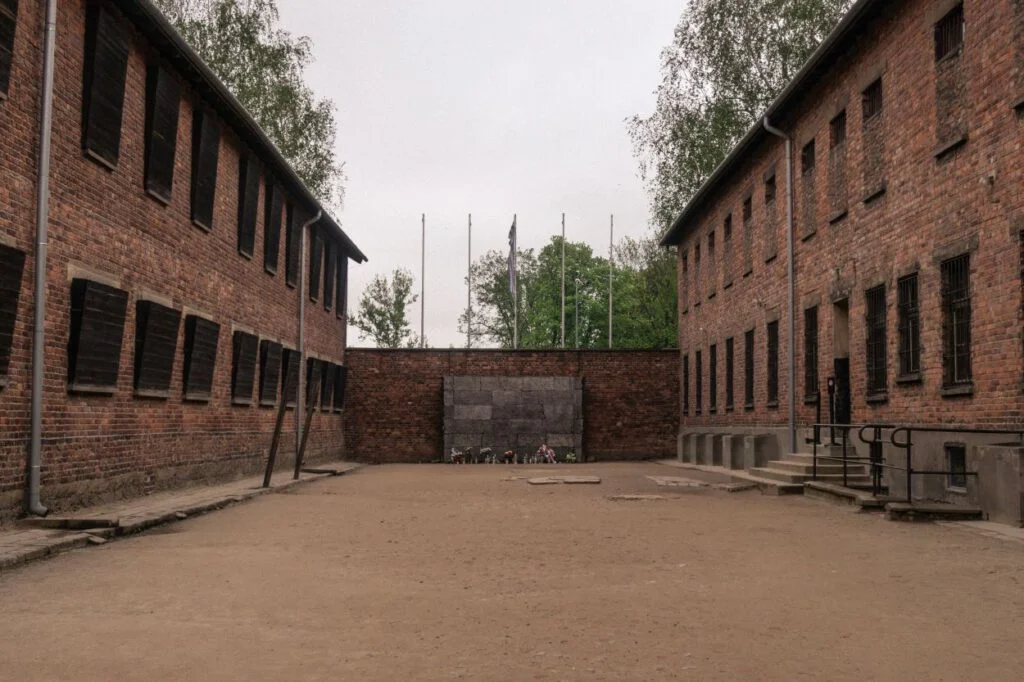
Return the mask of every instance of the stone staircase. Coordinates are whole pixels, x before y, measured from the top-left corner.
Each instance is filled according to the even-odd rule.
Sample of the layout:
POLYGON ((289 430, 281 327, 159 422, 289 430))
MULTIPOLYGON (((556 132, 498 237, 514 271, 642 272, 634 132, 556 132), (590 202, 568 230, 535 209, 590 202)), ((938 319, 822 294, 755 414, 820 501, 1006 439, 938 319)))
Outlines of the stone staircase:
MULTIPOLYGON (((749 474, 758 478, 790 485, 801 485, 813 479, 814 469, 814 460, 812 452, 785 454, 781 459, 767 462, 764 466, 748 469, 749 474)), ((843 462, 832 459, 822 459, 822 456, 842 458, 842 445, 819 444, 818 448, 817 481, 843 486, 843 462)), ((847 486, 853 488, 870 487, 871 481, 868 468, 863 462, 847 462, 847 486)), ((848 444, 847 449, 848 458, 858 456, 855 448, 848 444)))

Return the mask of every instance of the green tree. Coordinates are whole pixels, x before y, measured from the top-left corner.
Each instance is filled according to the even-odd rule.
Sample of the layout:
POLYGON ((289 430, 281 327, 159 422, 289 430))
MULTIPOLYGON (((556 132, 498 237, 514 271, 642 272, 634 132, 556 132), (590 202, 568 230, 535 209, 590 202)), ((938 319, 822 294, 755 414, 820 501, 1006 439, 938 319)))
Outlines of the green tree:
POLYGON ((376 275, 361 294, 356 313, 351 316, 350 322, 359 331, 360 339, 371 339, 378 348, 414 348, 420 346, 420 339, 411 329, 406 312, 407 308, 418 300, 418 296, 412 293, 414 279, 406 269, 398 268, 393 273, 390 281, 386 275, 376 275))
POLYGON ((678 345, 677 268, 674 253, 661 248, 656 237, 652 235, 640 239, 624 238, 615 247, 614 321, 615 325, 613 340, 617 348, 674 348, 678 345))
POLYGON ((304 70, 312 62, 312 43, 308 37, 296 37, 280 28, 276 0, 156 0, 156 4, 186 40, 249 112, 311 191, 327 206, 339 211, 344 197, 344 165, 335 155, 336 134, 335 109, 332 101, 318 97, 304 82, 304 70))
POLYGON ((653 223, 659 232, 664 231, 699 187, 757 119, 841 18, 853 0, 690 0, 675 30, 673 42, 662 51, 661 62, 662 80, 656 91, 657 100, 654 112, 648 117, 633 116, 627 123, 649 196, 653 223))

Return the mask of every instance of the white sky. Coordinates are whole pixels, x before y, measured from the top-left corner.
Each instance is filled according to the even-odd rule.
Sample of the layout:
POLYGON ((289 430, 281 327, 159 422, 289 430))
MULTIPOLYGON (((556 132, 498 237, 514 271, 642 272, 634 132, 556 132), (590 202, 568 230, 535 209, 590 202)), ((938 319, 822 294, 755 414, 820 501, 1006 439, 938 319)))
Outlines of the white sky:
MULTIPOLYGON (((473 213, 473 260, 488 249, 504 249, 513 214, 518 212, 519 248, 539 248, 560 230, 561 212, 567 213, 567 239, 588 242, 600 253, 607 254, 609 215, 615 213, 615 235, 640 236, 649 230, 647 205, 624 119, 653 110, 661 49, 668 44, 686 0, 277 0, 285 29, 313 39, 315 60, 306 79, 318 95, 332 98, 337 106, 338 150, 348 173, 346 205, 339 221, 370 261, 350 269, 349 309, 354 310, 362 289, 374 275, 405 266, 420 281, 420 214, 427 213, 426 334, 433 347, 464 346, 465 338, 457 333, 457 318, 466 306, 466 214, 473 213)), ((419 332, 419 302, 408 311, 414 329, 419 332)), ((349 345, 369 345, 350 328, 349 345)))

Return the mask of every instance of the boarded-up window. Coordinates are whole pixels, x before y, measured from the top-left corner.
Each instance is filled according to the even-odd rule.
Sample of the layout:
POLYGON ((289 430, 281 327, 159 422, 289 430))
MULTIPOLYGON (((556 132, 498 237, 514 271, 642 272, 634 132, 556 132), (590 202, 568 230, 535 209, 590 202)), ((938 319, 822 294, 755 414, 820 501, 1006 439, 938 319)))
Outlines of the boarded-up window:
POLYGON ((330 311, 333 306, 335 295, 335 285, 336 265, 338 248, 336 244, 333 240, 327 239, 324 249, 324 279, 323 288, 324 306, 325 310, 330 311))
POLYGON ((70 391, 77 392, 112 394, 116 387, 122 346, 125 316, 128 296, 127 292, 90 280, 74 279, 71 286, 71 308, 68 350, 68 386, 70 391))
POLYGON ((318 404, 317 398, 320 394, 324 365, 325 363, 314 358, 307 358, 306 377, 306 388, 305 392, 307 408, 314 407, 318 404))
POLYGON ((83 148, 87 155, 110 168, 115 168, 118 162, 128 54, 129 50, 129 40, 118 18, 111 12, 106 3, 93 2, 89 4, 86 25, 85 64, 83 100, 83 148))
POLYGON ((146 191, 165 203, 169 203, 172 195, 181 90, 178 82, 168 70, 159 64, 149 66, 147 77, 145 171, 144 184, 146 191))
POLYGON ((191 198, 193 223, 207 230, 212 229, 219 154, 220 129, 212 114, 197 106, 193 113, 192 142, 192 189, 191 198))
POLYGON ((322 374, 320 396, 320 406, 322 411, 332 411, 332 403, 335 373, 335 365, 325 361, 322 365, 322 374))
POLYGON ((254 248, 256 226, 258 214, 258 206, 260 179, 260 173, 258 164, 253 154, 246 154, 240 159, 239 168, 238 232, 238 249, 241 254, 252 257, 254 248))
POLYGON ((347 366, 335 366, 334 370, 335 372, 333 400, 333 408, 335 412, 340 412, 344 405, 345 390, 347 382, 347 366))
POLYGON ((25 257, 24 252, 0 244, 0 389, 6 385, 8 376, 13 342, 14 327, 16 322, 25 257))
POLYGON ((323 237, 320 230, 314 227, 310 230, 309 269, 309 300, 316 302, 319 298, 321 283, 321 275, 323 259, 323 237))
POLYGON ((282 217, 282 210, 283 198, 279 187, 268 177, 265 186, 264 249, 264 266, 267 273, 276 274, 278 269, 280 237, 282 217))
POLYGON ((216 323, 197 316, 187 316, 185 323, 185 338, 183 368, 184 399, 189 401, 208 402, 210 399, 218 345, 220 325, 216 323))
POLYGON ((255 335, 240 331, 235 331, 233 337, 232 386, 232 404, 239 405, 251 405, 255 378, 256 365, 258 353, 258 339, 255 335))
POLYGON ((339 318, 344 317, 347 313, 347 286, 348 258, 340 249, 337 258, 336 295, 336 314, 339 318))
POLYGON ((145 397, 164 398, 168 397, 172 375, 174 359, 176 352, 181 313, 152 301, 137 301, 136 310, 136 323, 134 369, 134 389, 137 396, 145 397))
POLYGON ((286 284, 291 287, 297 287, 301 241, 301 226, 302 222, 299 216, 300 212, 294 204, 290 203, 287 206, 286 245, 286 284))
POLYGON ((286 370, 283 392, 287 407, 293 407, 296 405, 298 390, 298 384, 300 369, 300 355, 296 350, 285 348, 283 351, 282 366, 286 370))
POLYGON ((282 348, 281 344, 268 340, 262 340, 260 344, 260 380, 259 387, 260 405, 267 406, 275 406, 277 401, 282 363, 282 348))
POLYGON ((6 95, 8 91, 13 58, 13 51, 16 28, 18 8, 18 0, 0 0, 0 95, 6 95))

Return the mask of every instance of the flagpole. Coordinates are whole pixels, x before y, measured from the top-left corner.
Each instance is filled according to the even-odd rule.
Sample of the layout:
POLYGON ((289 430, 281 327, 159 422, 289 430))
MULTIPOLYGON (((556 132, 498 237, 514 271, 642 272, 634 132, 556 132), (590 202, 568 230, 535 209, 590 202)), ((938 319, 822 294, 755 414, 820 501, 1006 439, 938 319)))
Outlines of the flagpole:
POLYGON ((565 214, 563 211, 562 216, 562 233, 561 254, 562 258, 561 269, 561 324, 560 345, 563 350, 565 347, 565 258, 565 214))
POLYGON ((608 296, 609 312, 608 346, 611 350, 613 343, 613 277, 614 267, 613 244, 614 222, 614 215, 611 215, 610 222, 609 260, 609 292, 608 296))
MULTIPOLYGON (((518 339, 519 335, 518 324, 518 277, 516 276, 513 296, 514 318, 513 343, 513 350, 518 349, 518 339)), ((514 213, 513 228, 513 243, 512 247, 513 255, 513 265, 517 270, 517 217, 514 213)))
POLYGON ((420 345, 421 349, 425 347, 425 339, 424 335, 425 331, 425 212, 421 217, 422 232, 421 247, 421 322, 420 345))
POLYGON ((472 258, 471 242, 472 240, 472 215, 468 214, 467 260, 467 349, 471 348, 472 302, 472 276, 471 272, 472 258))

